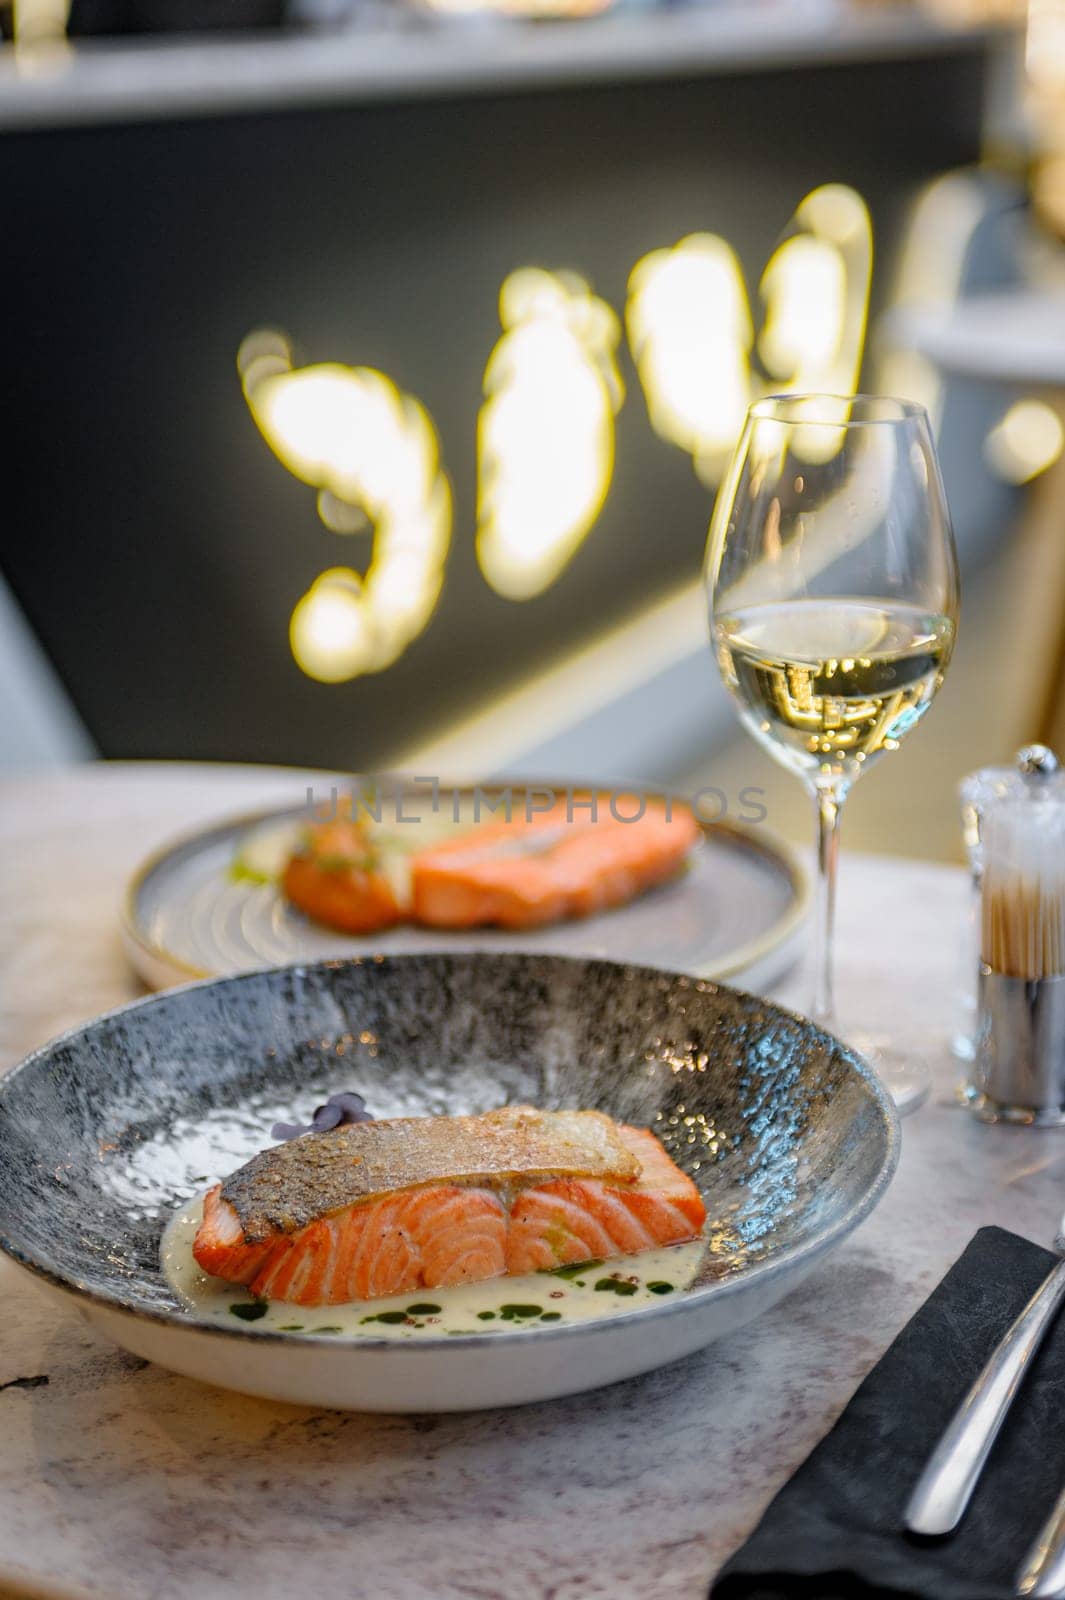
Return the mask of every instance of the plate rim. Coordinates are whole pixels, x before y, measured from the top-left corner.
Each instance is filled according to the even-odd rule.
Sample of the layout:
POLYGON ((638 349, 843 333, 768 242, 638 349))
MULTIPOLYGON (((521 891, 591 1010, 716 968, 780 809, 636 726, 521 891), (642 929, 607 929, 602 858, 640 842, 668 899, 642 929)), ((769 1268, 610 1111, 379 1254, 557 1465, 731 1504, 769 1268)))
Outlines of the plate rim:
POLYGON ((1 1231, 0 1251, 24 1271, 91 1307, 159 1325, 174 1331, 232 1340, 253 1340, 267 1347, 318 1350, 417 1352, 420 1358, 444 1351, 511 1347, 543 1339, 571 1340, 697 1309, 708 1302, 728 1299, 756 1284, 764 1284, 827 1251, 837 1240, 853 1231, 875 1208, 895 1176, 902 1148, 899 1112, 868 1061, 811 1019, 771 1000, 714 980, 676 971, 604 958, 540 952, 455 950, 371 954, 303 962, 198 980, 137 998, 67 1030, 37 1048, 0 1077, 0 1102, 6 1097, 8 1085, 59 1046, 106 1022, 170 998, 214 986, 237 985, 281 973, 293 976, 351 966, 404 964, 459 955, 500 962, 548 961, 566 966, 604 966, 655 979, 670 978, 675 985, 725 991, 752 1006, 766 1008, 828 1042, 869 1090, 885 1136, 884 1160, 867 1190, 824 1231, 736 1274, 684 1292, 679 1297, 576 1323, 513 1329, 500 1333, 447 1334, 400 1342, 385 1335, 329 1338, 215 1325, 178 1312, 133 1306, 119 1294, 98 1290, 29 1256, 1 1231))
MULTIPOLYGON (((299 808, 274 805, 234 814, 171 836, 141 859, 125 884, 120 909, 120 932, 127 957, 140 977, 155 991, 191 981, 220 979, 236 975, 197 967, 149 935, 139 916, 139 901, 148 879, 176 855, 219 834, 235 829, 250 829, 298 812, 299 808), (161 970, 174 974, 169 983, 158 981, 161 970)), ((809 915, 812 893, 811 876, 802 858, 793 847, 770 830, 722 818, 711 821, 695 818, 704 839, 724 835, 740 848, 783 869, 792 895, 789 906, 765 933, 725 953, 720 960, 693 966, 690 973, 718 981, 739 975, 785 945, 796 934, 809 915)), ((477 783, 470 780, 437 780, 440 789, 464 792, 477 788, 488 794, 508 789, 520 792, 550 787, 605 796, 620 788, 527 778, 510 780, 499 778, 477 783)), ((377 782, 413 784, 416 780, 404 774, 381 774, 377 782)), ((337 776, 350 783, 361 781, 358 774, 337 776)), ((454 931, 457 939, 465 932, 475 937, 477 930, 454 931)), ((273 970, 264 966, 248 970, 273 970)), ((455 946, 455 953, 469 946, 455 946)), ((309 964, 297 958, 295 965, 309 964)))

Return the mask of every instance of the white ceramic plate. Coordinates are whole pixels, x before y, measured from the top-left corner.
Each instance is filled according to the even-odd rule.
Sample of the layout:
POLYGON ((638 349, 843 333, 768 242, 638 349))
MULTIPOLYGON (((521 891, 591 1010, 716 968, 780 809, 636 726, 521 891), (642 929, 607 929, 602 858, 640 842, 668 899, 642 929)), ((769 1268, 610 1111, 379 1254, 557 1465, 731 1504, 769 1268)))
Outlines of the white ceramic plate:
MULTIPOLYGON (((750 988, 765 987, 790 965, 796 956, 807 909, 807 882, 798 860, 762 827, 743 827, 724 822, 707 825, 687 871, 677 880, 607 914, 522 932, 485 928, 472 933, 451 933, 408 925, 357 938, 314 923, 286 901, 272 881, 256 882, 233 867, 245 860, 266 865, 296 835, 307 810, 295 807, 232 818, 171 843, 142 864, 129 885, 123 922, 124 947, 134 968, 152 988, 291 962, 378 952, 393 954, 439 949, 543 951, 632 961, 719 978, 740 976, 750 988)), ((424 824, 392 828, 410 848, 436 821, 426 817, 424 824)), ((425 804, 425 792, 413 792, 408 808, 415 816, 425 804)))

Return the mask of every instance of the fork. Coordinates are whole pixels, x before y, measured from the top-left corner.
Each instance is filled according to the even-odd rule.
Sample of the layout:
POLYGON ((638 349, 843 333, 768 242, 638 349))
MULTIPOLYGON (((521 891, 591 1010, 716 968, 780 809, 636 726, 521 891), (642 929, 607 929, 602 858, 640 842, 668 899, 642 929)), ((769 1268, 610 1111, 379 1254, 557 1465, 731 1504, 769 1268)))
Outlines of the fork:
MULTIPOLYGON (((1065 1296, 1065 1260, 1059 1260, 998 1344, 942 1436, 915 1487, 904 1513, 904 1525, 912 1532, 924 1535, 942 1535, 954 1530, 965 1511, 996 1438, 1028 1368, 1065 1296)), ((1045 1539, 1057 1530, 1065 1537, 1065 1496, 1040 1537, 1045 1539)), ((1054 1250, 1065 1259, 1065 1217, 1054 1240, 1054 1250)), ((1042 1595, 1056 1594, 1054 1589, 1032 1588, 1018 1592, 1042 1595)), ((1026 1564, 1022 1577, 1029 1578, 1038 1545, 1026 1564)))

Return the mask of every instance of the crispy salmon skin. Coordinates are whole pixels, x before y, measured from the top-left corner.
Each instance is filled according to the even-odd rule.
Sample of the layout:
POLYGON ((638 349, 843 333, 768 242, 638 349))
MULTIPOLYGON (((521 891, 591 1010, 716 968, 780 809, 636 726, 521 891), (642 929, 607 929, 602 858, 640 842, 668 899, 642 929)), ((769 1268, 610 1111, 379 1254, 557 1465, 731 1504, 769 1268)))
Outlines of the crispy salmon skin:
POLYGON ((335 1304, 516 1274, 691 1240, 700 1233, 706 1210, 695 1186, 648 1131, 619 1125, 596 1112, 542 1112, 529 1108, 508 1108, 478 1117, 424 1118, 365 1123, 303 1137, 264 1152, 208 1193, 192 1252, 202 1269, 266 1297, 310 1305, 335 1304))
POLYGON ((500 1188, 517 1179, 527 1184, 547 1177, 590 1176, 629 1180, 639 1176, 640 1166, 608 1117, 596 1112, 543 1112, 530 1107, 510 1107, 477 1116, 425 1117, 369 1121, 303 1137, 263 1151, 223 1183, 220 1195, 234 1208, 247 1242, 256 1243, 276 1232, 289 1233, 329 1213, 390 1194, 442 1182, 500 1188))

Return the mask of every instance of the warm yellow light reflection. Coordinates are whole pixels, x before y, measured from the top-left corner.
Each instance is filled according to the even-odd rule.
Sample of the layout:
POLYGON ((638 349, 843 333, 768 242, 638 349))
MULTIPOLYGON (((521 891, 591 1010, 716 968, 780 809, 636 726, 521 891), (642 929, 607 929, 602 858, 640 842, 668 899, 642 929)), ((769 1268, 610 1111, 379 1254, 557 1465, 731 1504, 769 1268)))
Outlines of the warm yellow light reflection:
POLYGON ((772 258, 762 278, 762 292, 767 302, 767 316, 758 345, 766 369, 788 381, 800 371, 827 369, 832 365, 841 341, 844 309, 845 269, 840 253, 829 243, 804 234, 785 241, 772 258))
MULTIPOLYGON (((771 257, 760 282, 767 313, 757 348, 769 382, 754 378, 751 371, 752 316, 737 256, 725 240, 710 234, 691 235, 672 249, 654 251, 639 262, 630 277, 627 316, 628 335, 655 431, 690 452, 701 479, 715 484, 731 452, 749 402, 766 391, 805 391, 850 395, 857 389, 864 344, 873 252, 870 218, 861 196, 845 185, 831 184, 810 192, 795 211, 788 236, 771 257)), ((818 430, 799 430, 792 443, 797 454, 811 460, 833 453, 838 441, 818 430)))
POLYGON ((1025 56, 1026 69, 1031 83, 1038 89, 1049 87, 1060 91, 1065 85, 1065 3, 1061 0, 1029 0, 1025 56))
POLYGON ((13 0, 13 35, 16 45, 23 47, 65 39, 69 20, 70 0, 13 0))
POLYGON ((733 447, 751 395, 749 355, 753 332, 747 296, 737 256, 725 240, 712 234, 696 234, 645 256, 630 274, 626 315, 628 338, 646 398, 651 423, 657 433, 692 454, 699 475, 707 482, 716 481, 733 447))
MULTIPOLYGON (((11 11, 14 68, 19 76, 29 78, 56 78, 68 71, 73 61, 73 50, 67 36, 71 0, 13 0, 11 11)), ((5 52, 0 44, 0 57, 5 52)))
POLYGON ((792 225, 796 232, 779 247, 767 265, 760 288, 768 310, 759 348, 768 373, 798 391, 846 394, 856 391, 863 352, 873 257, 871 220, 862 197, 850 187, 833 183, 812 191, 797 208, 792 225))
POLYGON ((1026 42, 1026 63, 1029 86, 1026 110, 1034 133, 1033 146, 1037 153, 1033 171, 1032 188, 1037 213, 1059 233, 1065 234, 1065 0, 1029 0, 1026 42))
MULTIPOLYGON (((804 198, 792 218, 792 234, 773 253, 759 286, 768 311, 758 346, 762 361, 775 386, 794 392, 848 395, 857 391, 864 345, 873 256, 871 221, 862 197, 848 186, 835 184, 819 187, 804 198)), ((831 458, 839 446, 840 438, 821 429, 798 430, 791 446, 798 457, 813 461, 831 458)))
POLYGON ((324 523, 335 532, 350 535, 373 530, 373 552, 364 577, 348 567, 325 571, 295 608, 289 637, 296 662, 310 676, 333 683, 388 667, 428 623, 440 591, 451 530, 451 491, 440 466, 436 434, 426 411, 377 370, 329 364, 293 369, 288 341, 274 330, 257 330, 243 342, 237 359, 249 408, 267 443, 290 472, 318 490, 318 509, 324 523))
POLYGON ((1065 446, 1065 429, 1058 414, 1046 403, 1035 399, 1024 399, 1013 404, 987 437, 984 448, 985 457, 996 472, 1007 481, 1018 484, 1030 481, 1048 468, 1060 457, 1065 446))
MULTIPOLYGON (((247 403, 266 441, 288 470, 316 491, 319 517, 332 532, 349 540, 372 534, 372 557, 361 576, 353 565, 331 568, 317 579, 293 611, 290 633, 293 653, 302 670, 323 681, 339 681, 389 666, 426 625, 439 595, 450 540, 452 507, 433 426, 424 410, 380 372, 330 362, 296 369, 287 337, 272 328, 248 335, 237 356, 247 403)), ((702 480, 716 484, 732 450, 749 402, 767 390, 852 395, 857 387, 864 343, 872 261, 871 221, 859 194, 834 183, 807 194, 760 280, 767 311, 758 346, 764 376, 752 375, 753 321, 739 262, 729 243, 714 234, 695 234, 645 256, 630 273, 626 311, 628 336, 654 430, 690 453, 702 480)), ((543 592, 562 572, 599 517, 613 475, 615 418, 625 396, 615 357, 622 330, 614 312, 577 274, 522 267, 505 278, 500 295, 501 336, 487 361, 478 430, 477 556, 486 582, 507 598, 526 599, 543 592)), ((806 426, 806 415, 791 427, 788 442, 794 453, 811 461, 828 459, 838 446, 838 430, 806 426)), ((846 401, 818 421, 845 420, 846 401)))
POLYGON ((566 566, 597 519, 613 476, 614 416, 623 399, 623 387, 613 358, 621 330, 615 314, 578 275, 525 268, 509 274, 500 291, 500 319, 504 331, 488 361, 484 377, 485 400, 478 419, 478 560, 486 579, 501 595, 524 600, 543 591, 566 566))
POLYGON ((290 621, 290 643, 294 658, 307 675, 324 682, 346 681, 362 671, 368 643, 362 580, 351 568, 334 568, 323 573, 296 605, 290 621))
POLYGON ((1052 226, 1065 236, 1065 153, 1049 156, 1042 161, 1032 176, 1032 195, 1039 213, 1049 221, 1052 226))

